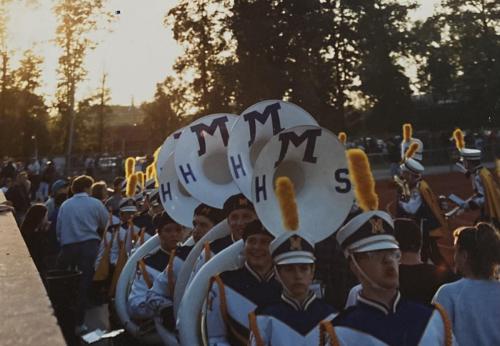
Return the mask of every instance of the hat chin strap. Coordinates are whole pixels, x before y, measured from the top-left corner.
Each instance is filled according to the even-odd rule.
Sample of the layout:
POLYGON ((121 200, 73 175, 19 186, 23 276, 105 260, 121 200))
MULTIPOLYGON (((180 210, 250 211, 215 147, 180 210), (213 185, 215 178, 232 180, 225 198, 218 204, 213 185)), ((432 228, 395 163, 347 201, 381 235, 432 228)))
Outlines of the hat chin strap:
POLYGON ((291 295, 291 293, 289 289, 286 286, 280 276, 278 270, 277 265, 274 265, 274 269, 276 278, 277 278, 281 285, 284 291, 289 295, 291 295))
POLYGON ((280 276, 278 270, 276 263, 274 266, 274 270, 276 278, 277 278, 281 285, 283 289, 289 296, 293 296, 291 292, 286 286, 280 276))
POLYGON ((374 282, 365 272, 359 265, 356 260, 353 254, 351 252, 349 255, 355 266, 363 278, 367 281, 370 286, 376 289, 383 290, 390 290, 388 289, 383 287, 374 282))

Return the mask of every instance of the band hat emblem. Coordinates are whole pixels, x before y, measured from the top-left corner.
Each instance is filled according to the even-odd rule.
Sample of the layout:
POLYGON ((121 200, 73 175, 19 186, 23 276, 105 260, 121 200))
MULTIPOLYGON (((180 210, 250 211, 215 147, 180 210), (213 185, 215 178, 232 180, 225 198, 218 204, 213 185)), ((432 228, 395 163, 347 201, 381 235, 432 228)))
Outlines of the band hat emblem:
POLYGON ((316 121, 307 111, 292 103, 279 100, 265 100, 257 103, 251 106, 241 113, 231 130, 228 147, 228 162, 231 174, 235 182, 243 194, 252 201, 252 191, 251 193, 253 171, 255 166, 255 162, 261 150, 271 137, 284 130, 301 125, 318 125, 316 121))
POLYGON ((256 161, 253 174, 252 197, 257 215, 267 229, 276 237, 287 231, 284 227, 280 214, 280 207, 274 191, 274 185, 277 177, 286 176, 292 181, 295 189, 300 225, 294 233, 302 236, 306 233, 314 243, 321 241, 336 231, 346 218, 351 208, 354 197, 348 176, 347 163, 345 155, 345 149, 336 136, 328 130, 317 126, 298 126, 284 131, 272 137, 264 147, 256 161), (282 152, 285 138, 303 139, 303 143, 289 143, 286 152, 282 152), (333 207, 331 208, 315 208, 319 204, 333 207), (310 134, 307 141, 303 138, 310 134))
POLYGON ((384 233, 383 222, 383 220, 381 219, 370 219, 369 221, 371 225, 371 233, 374 234, 379 234, 384 233))
POLYGON ((184 187, 179 180, 175 167, 175 158, 173 152, 166 161, 164 165, 164 169, 160 172, 158 178, 160 185, 158 189, 159 191, 159 199, 166 212, 179 224, 190 228, 193 224, 193 215, 196 208, 201 202, 190 195, 188 191, 184 187))
POLYGON ((167 160, 170 155, 174 152, 176 144, 177 139, 182 135, 183 127, 168 136, 167 137, 161 146, 156 160, 156 171, 159 176, 162 170, 163 170, 167 160))
POLYGON ((291 237, 290 240, 290 250, 302 250, 302 243, 301 245, 302 238, 298 237, 291 237))
POLYGON ((184 128, 181 135, 177 141, 174 152, 175 168, 180 181, 189 194, 201 202, 216 208, 222 208, 225 200, 231 196, 241 192, 233 180, 229 169, 227 157, 227 146, 229 139, 229 131, 237 119, 236 115, 222 113, 205 116, 193 122, 184 128))

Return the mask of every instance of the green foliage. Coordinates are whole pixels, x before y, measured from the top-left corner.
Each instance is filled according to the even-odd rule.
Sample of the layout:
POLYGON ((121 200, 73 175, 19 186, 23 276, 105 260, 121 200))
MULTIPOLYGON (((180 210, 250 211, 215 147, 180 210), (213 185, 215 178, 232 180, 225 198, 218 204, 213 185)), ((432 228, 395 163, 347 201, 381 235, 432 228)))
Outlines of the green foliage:
POLYGON ((500 2, 492 0, 445 0, 436 14, 417 27, 422 43, 416 52, 426 58, 419 72, 423 91, 431 94, 436 102, 448 105, 455 113, 451 121, 453 125, 458 126, 478 127, 483 126, 498 126, 500 107, 500 53, 500 2))
POLYGON ((149 137, 155 147, 161 145, 166 137, 174 131, 179 129, 187 123, 189 119, 183 113, 183 109, 186 101, 181 97, 184 93, 175 83, 173 77, 169 77, 162 83, 158 83, 156 89, 154 102, 141 104, 141 108, 146 114, 143 125, 146 126, 149 137))

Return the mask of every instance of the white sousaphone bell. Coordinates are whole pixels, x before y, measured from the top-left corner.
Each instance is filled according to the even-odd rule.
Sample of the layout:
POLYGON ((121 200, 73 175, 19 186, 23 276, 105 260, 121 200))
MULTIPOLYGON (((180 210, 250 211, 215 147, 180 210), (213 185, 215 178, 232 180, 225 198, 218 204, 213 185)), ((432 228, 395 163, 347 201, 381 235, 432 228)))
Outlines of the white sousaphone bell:
POLYGON ((251 192, 252 178, 255 161, 263 147, 272 136, 286 129, 301 125, 317 125, 316 120, 307 112, 295 104, 279 100, 266 100, 255 104, 243 111, 231 130, 228 147, 228 163, 232 177, 241 191, 247 198, 251 200, 251 192))
MULTIPOLYGON (((344 146, 339 142, 336 136, 329 131, 317 126, 299 126, 284 131, 272 137, 262 150, 256 162, 253 172, 253 181, 266 175, 265 199, 261 185, 253 183, 252 196, 258 217, 270 232, 277 237, 287 230, 283 228, 281 214, 275 194, 274 181, 279 176, 288 176, 295 185, 296 197, 300 218, 298 233, 307 234, 307 238, 317 242, 334 233, 346 218, 352 206, 353 196, 351 184, 349 180, 344 146), (282 150, 282 142, 290 142, 284 145, 286 150, 282 150)), ((200 324, 200 315, 209 285, 209 278, 217 273, 235 269, 238 263, 238 258, 244 243, 240 240, 218 254, 202 267, 185 293, 178 316, 179 333, 181 344, 198 345, 204 344, 202 338, 204 326, 200 324)))
POLYGON ((165 165, 168 158, 174 151, 177 139, 181 136, 183 128, 181 128, 168 136, 160 147, 158 155, 156 162, 156 166, 155 168, 158 175, 160 175, 161 171, 163 170, 165 165))
POLYGON ((159 197, 165 211, 178 223, 186 227, 191 228, 193 223, 193 216, 195 208, 202 203, 191 196, 179 180, 176 172, 175 165, 174 154, 172 153, 166 160, 162 171, 158 172, 159 190, 159 197))
POLYGON ((349 177, 344 147, 333 133, 326 129, 316 126, 299 126, 284 131, 272 137, 262 150, 255 164, 252 187, 252 198, 258 217, 266 228, 277 237, 284 232, 288 232, 283 225, 279 203, 275 194, 275 180, 281 176, 287 176, 292 181, 294 186, 299 216, 299 227, 296 233, 305 235, 314 242, 319 242, 334 233, 341 225, 348 215, 354 199, 352 186, 349 177))
POLYGON ((174 151, 177 176, 186 190, 196 199, 215 208, 222 208, 226 199, 240 192, 233 180, 227 162, 227 147, 229 139, 229 131, 237 119, 236 115, 222 113, 205 116, 193 122, 184 128, 178 140, 174 151))

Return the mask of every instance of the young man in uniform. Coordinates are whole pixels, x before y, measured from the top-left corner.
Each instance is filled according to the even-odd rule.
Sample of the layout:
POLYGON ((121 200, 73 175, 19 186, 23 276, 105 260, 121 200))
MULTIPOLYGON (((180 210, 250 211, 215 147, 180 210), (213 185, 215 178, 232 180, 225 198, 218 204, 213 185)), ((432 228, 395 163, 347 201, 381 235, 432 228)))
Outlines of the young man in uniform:
POLYGON ((146 303, 148 291, 153 285, 154 280, 160 273, 164 271, 170 261, 172 250, 175 250, 178 243, 181 239, 182 233, 182 227, 178 224, 165 212, 155 216, 153 220, 153 227, 155 228, 160 240, 160 248, 154 253, 146 257, 139 261, 136 275, 132 284, 131 290, 128 297, 128 308, 131 317, 137 319, 148 319, 154 317, 154 310, 146 303))
POLYGON ((274 237, 270 234, 258 220, 255 220, 245 226, 243 233, 245 263, 240 269, 224 272, 212 278, 207 307, 207 332, 209 345, 247 345, 249 336, 248 314, 256 309, 269 305, 278 301, 281 293, 281 286, 275 278, 269 246, 274 237))
POLYGON ((338 231, 337 237, 350 264, 351 269, 355 274, 361 283, 362 288, 358 296, 356 305, 339 314, 333 321, 334 329, 328 322, 322 325, 328 343, 344 345, 450 345, 453 341, 450 322, 442 307, 419 304, 402 298, 398 289, 399 283, 399 273, 398 269, 401 256, 398 244, 394 236, 394 227, 392 217, 383 211, 371 210, 363 213, 355 217, 338 231))
POLYGON ((314 244, 303 235, 295 234, 291 231, 283 234, 271 243, 271 250, 276 278, 281 282, 283 289, 280 301, 275 304, 258 309, 249 315, 249 321, 251 332, 249 345, 302 345, 318 345, 320 338, 320 322, 332 320, 336 314, 334 308, 318 298, 310 287, 313 281, 315 267, 314 244))

